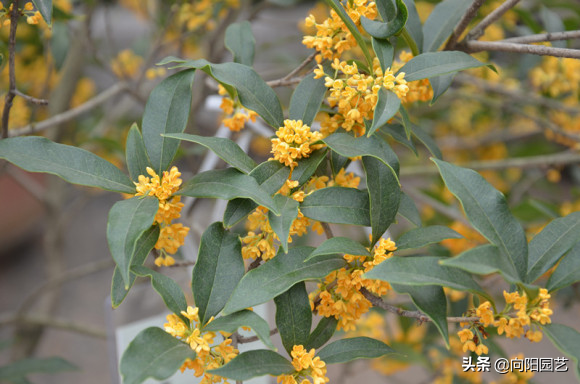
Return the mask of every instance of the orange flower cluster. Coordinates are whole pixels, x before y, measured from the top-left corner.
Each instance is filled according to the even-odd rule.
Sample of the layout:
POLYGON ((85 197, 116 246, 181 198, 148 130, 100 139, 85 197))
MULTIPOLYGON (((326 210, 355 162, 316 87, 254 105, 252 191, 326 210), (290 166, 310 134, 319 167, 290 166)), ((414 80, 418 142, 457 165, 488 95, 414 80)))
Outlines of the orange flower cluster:
POLYGON ((222 85, 218 85, 218 93, 223 96, 222 102, 220 106, 225 115, 231 116, 222 118, 222 123, 232 131, 239 131, 244 128, 246 122, 249 121, 255 122, 258 115, 257 113, 242 106, 241 103, 237 102, 230 98, 226 90, 222 85))
POLYGON ((272 139, 272 149, 271 153, 274 155, 273 159, 278 161, 287 166, 294 168, 297 164, 296 160, 309 157, 311 152, 323 146, 323 144, 313 144, 322 139, 321 133, 316 131, 311 131, 310 127, 306 125, 300 120, 287 120, 284 121, 284 126, 279 128, 276 134, 277 138, 272 139))
POLYGON ((315 350, 306 351, 302 345, 295 345, 291 353, 293 359, 292 364, 296 371, 292 374, 282 375, 278 376, 277 381, 278 383, 287 384, 324 384, 330 381, 326 375, 326 363, 318 357, 314 357, 315 350), (311 376, 312 382, 305 377, 311 376))

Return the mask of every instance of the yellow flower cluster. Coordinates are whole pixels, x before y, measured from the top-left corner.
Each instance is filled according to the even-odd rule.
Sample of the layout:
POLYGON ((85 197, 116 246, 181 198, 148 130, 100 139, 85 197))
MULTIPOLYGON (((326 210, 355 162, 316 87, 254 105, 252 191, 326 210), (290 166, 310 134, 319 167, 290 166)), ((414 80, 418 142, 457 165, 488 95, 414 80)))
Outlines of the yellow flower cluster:
POLYGON ((131 49, 125 49, 120 51, 116 57, 112 60, 111 65, 111 69, 116 76, 120 78, 131 78, 135 77, 138 73, 141 66, 143 62, 143 58, 135 54, 131 49))
MULTIPOLYGON (((433 90, 428 79, 421 79, 423 80, 412 81, 405 84, 408 86, 408 91, 404 94, 401 93, 397 94, 403 104, 410 104, 419 101, 425 102, 431 100, 433 96, 433 90)), ((393 63, 392 71, 397 72, 400 68, 414 57, 413 54, 407 51, 402 51, 399 55, 399 59, 393 63)))
POLYGON ((445 351, 441 348, 433 348, 428 351, 428 355, 433 369, 437 376, 432 381, 433 384, 450 384, 457 381, 466 383, 481 384, 482 382, 481 372, 469 370, 464 370, 462 363, 463 347, 462 342, 456 337, 450 334, 449 343, 450 347, 448 351, 445 351))
MULTIPOLYGON (((204 331, 199 322, 198 308, 188 306, 187 310, 180 313, 190 321, 187 325, 179 316, 172 314, 167 316, 167 323, 164 324, 165 331, 175 337, 187 343, 197 354, 196 359, 187 359, 183 364, 180 371, 183 372, 187 369, 193 369, 196 377, 204 376, 201 383, 206 384, 219 383, 224 379, 220 376, 208 374, 206 371, 218 368, 227 363, 238 355, 238 350, 231 346, 231 339, 226 339, 218 345, 213 345, 216 334, 210 331, 204 331)), ((212 322, 213 316, 208 322, 212 322)), ((226 379, 223 383, 227 383, 226 379)))
POLYGON ((271 153, 274 155, 273 159, 278 161, 287 166, 294 168, 297 164, 296 160, 309 157, 311 152, 323 146, 323 144, 313 144, 322 139, 321 133, 316 131, 311 131, 310 127, 306 125, 300 120, 287 120, 284 121, 284 126, 279 128, 276 134, 276 138, 272 139, 272 149, 271 153))
POLYGON ((161 255, 155 259, 155 264, 159 266, 169 266, 175 263, 174 257, 169 256, 176 253, 179 247, 183 244, 185 237, 189 231, 189 228, 180 223, 170 224, 173 220, 178 219, 181 215, 181 210, 184 205, 181 201, 181 196, 172 196, 178 190, 182 183, 181 174, 175 166, 168 171, 164 171, 163 176, 159 177, 153 169, 147 166, 147 172, 150 176, 149 178, 141 174, 138 178, 138 183, 135 183, 137 192, 134 196, 155 196, 159 201, 159 207, 155 217, 155 222, 161 226, 159 238, 154 248, 161 251, 161 255))
MULTIPOLYGON (((333 60, 341 57, 342 53, 357 47, 356 41, 338 14, 332 9, 329 17, 324 20, 321 24, 317 24, 314 15, 310 14, 306 19, 304 25, 309 28, 316 27, 316 36, 305 36, 302 43, 309 48, 314 48, 319 54, 315 56, 318 64, 324 59, 333 60)), ((364 16, 370 19, 375 19, 377 15, 376 2, 364 0, 353 0, 346 2, 345 10, 360 30, 364 32, 360 26, 360 17, 364 16)))
POLYGON ((189 31, 193 31, 202 28, 207 31, 213 30, 216 26, 216 21, 224 18, 227 14, 229 8, 239 8, 240 4, 239 0, 200 0, 192 2, 186 2, 179 8, 177 24, 189 31))
POLYGON ((244 128, 246 122, 249 121, 255 122, 258 115, 257 113, 242 106, 241 103, 237 102, 230 98, 226 90, 222 85, 218 85, 218 93, 223 96, 222 102, 220 106, 225 115, 231 116, 222 118, 222 123, 232 131, 239 131, 244 128))
POLYGON ((315 350, 306 351, 302 345, 295 345, 290 353, 293 359, 292 364, 295 370, 294 374, 279 375, 276 382, 284 384, 323 384, 329 382, 329 380, 326 376, 326 363, 318 357, 314 357, 315 350), (306 377, 311 376, 312 382, 306 377))
POLYGON ((331 77, 326 75, 321 65, 315 70, 316 78, 325 77, 325 85, 331 91, 328 100, 331 107, 337 107, 337 111, 332 117, 328 116, 321 122, 321 131, 323 135, 327 136, 341 127, 347 131, 354 131, 357 136, 363 135, 365 131, 364 119, 372 120, 380 89, 384 88, 393 92, 401 99, 405 97, 409 89, 403 71, 395 77, 394 72, 388 69, 384 74, 379 64, 379 60, 374 58, 373 74, 369 75, 360 71, 356 63, 349 64, 336 58, 331 66, 335 71, 335 76, 331 77))
POLYGON ((383 261, 392 256, 396 248, 395 243, 389 239, 381 239, 375 248, 372 257, 358 256, 345 254, 344 258, 348 262, 348 266, 332 272, 325 278, 323 283, 318 284, 318 288, 309 295, 312 309, 317 311, 319 315, 327 317, 334 316, 338 321, 337 329, 351 330, 356 328, 356 322, 364 313, 368 312, 372 305, 359 290, 364 287, 369 291, 379 296, 385 295, 390 288, 390 284, 379 280, 362 279, 363 273, 368 272, 383 261))
POLYGON ((552 57, 553 56, 544 56, 541 65, 532 69, 529 76, 531 82, 534 88, 551 97, 572 97, 577 98, 580 87, 580 62, 576 59, 552 57))
MULTIPOLYGON (((32 2, 27 2, 22 10, 22 15, 26 16, 26 20, 28 24, 33 25, 39 24, 39 22, 43 20, 41 15, 39 11, 34 11, 34 6, 32 2)), ((0 4, 0 26, 10 26, 11 21, 10 17, 13 7, 12 3, 7 10, 1 2, 0 4)))

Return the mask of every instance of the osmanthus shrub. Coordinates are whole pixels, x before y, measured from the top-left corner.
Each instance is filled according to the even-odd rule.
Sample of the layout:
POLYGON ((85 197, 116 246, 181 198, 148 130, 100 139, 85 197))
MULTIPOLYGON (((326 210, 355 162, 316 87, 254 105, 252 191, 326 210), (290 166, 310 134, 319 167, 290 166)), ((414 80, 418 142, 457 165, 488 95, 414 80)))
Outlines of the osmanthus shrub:
MULTIPOLYGON (((440 2, 423 25, 412 1, 325 0, 331 12, 323 21, 309 15, 305 24, 316 29, 315 35, 304 35, 303 44, 315 50, 316 64, 297 86, 285 110, 274 91, 253 68, 254 39, 248 22, 232 24, 226 33, 226 46, 232 51, 234 62, 218 63, 169 57, 158 64, 172 72, 149 95, 140 128, 133 124, 126 139, 126 173, 105 160, 85 150, 39 137, 18 137, 0 140, 0 157, 28 171, 54 174, 72 183, 120 193, 125 196, 110 209, 107 227, 108 245, 116 265, 112 285, 112 306, 119 306, 138 277, 148 277, 171 312, 163 329, 154 327, 142 331, 131 343, 121 359, 120 370, 125 383, 140 383, 150 377, 163 381, 179 370, 191 370, 206 383, 238 381, 271 374, 284 384, 328 382, 326 365, 397 354, 392 364, 404 362, 411 352, 386 343, 377 328, 367 336, 357 335, 373 306, 426 322, 433 322, 447 348, 478 354, 499 353, 491 337, 541 339, 544 332, 578 367, 580 334, 568 326, 551 324, 551 293, 580 280, 580 213, 555 219, 528 242, 522 227, 509 210, 505 197, 474 171, 445 162, 433 140, 409 120, 406 106, 418 101, 430 101, 446 91, 455 72, 487 65, 462 51, 440 50, 467 7, 453 0, 440 2), (460 201, 468 221, 487 242, 454 257, 398 255, 401 250, 416 249, 461 235, 446 226, 422 226, 412 199, 401 191, 399 159, 389 144, 391 138, 409 146, 413 137, 425 144, 448 190, 460 201), (185 134, 196 76, 201 71, 218 83, 227 126, 236 131, 258 116, 276 132, 271 141, 271 159, 258 164, 231 139, 185 134), (143 265, 154 248, 158 267, 175 264, 174 256, 190 229, 179 222, 184 197, 224 199, 228 201, 223 220, 209 225, 203 234, 191 282, 194 304, 188 303, 180 287, 170 278, 143 265), (200 173, 185 181, 173 162, 181 141, 195 142, 214 152, 230 167, 200 173), (270 338, 273 333, 266 322, 250 308, 273 300, 276 307, 276 328, 286 352, 276 350, 270 338), (459 317, 450 317, 445 289, 469 293, 477 304, 459 317), (334 236, 328 223, 370 227, 369 242, 334 236), (511 286, 498 301, 478 283, 478 275, 498 274, 511 286), (266 348, 239 353, 236 344, 243 341, 235 332, 242 327, 250 327, 266 348), (409 295, 417 310, 409 311, 386 304, 380 297, 394 292, 409 295), (399 215, 418 226, 394 240, 383 237, 399 215), (311 231, 328 236, 318 247, 292 245, 293 240, 311 231), (360 162, 365 174, 358 176, 345 170, 351 162, 360 162), (248 231, 243 237, 231 231, 233 226, 246 219, 248 231), (544 273, 555 267, 545 287, 534 284, 544 273), (460 323, 458 338, 449 336, 449 322, 460 323), (322 115, 320 131, 311 128, 316 116, 322 115), (452 16, 454 23, 442 22, 452 16)), ((407 327, 397 344, 432 341, 412 338, 407 327)))

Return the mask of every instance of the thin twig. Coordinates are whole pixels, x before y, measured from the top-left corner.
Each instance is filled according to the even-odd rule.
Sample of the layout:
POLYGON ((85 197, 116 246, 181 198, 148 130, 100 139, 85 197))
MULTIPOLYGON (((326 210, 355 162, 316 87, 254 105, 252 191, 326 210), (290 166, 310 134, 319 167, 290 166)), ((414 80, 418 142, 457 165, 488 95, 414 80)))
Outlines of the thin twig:
POLYGON ((304 78, 302 77, 293 77, 295 78, 285 79, 279 79, 267 81, 266 84, 271 87, 278 87, 294 85, 300 83, 300 81, 304 78))
POLYGON ((508 38, 499 41, 502 42, 521 43, 523 44, 539 42, 555 41, 572 39, 576 39, 580 38, 580 30, 572 30, 574 31, 552 32, 523 36, 508 38))
POLYGON ((44 326, 63 330, 77 333, 101 339, 106 339, 107 337, 106 332, 99 329, 82 324, 64 320, 50 318, 42 316, 36 316, 32 315, 23 317, 16 314, 11 314, 0 317, 0 325, 8 325, 17 323, 20 325, 25 323, 31 325, 44 326))
POLYGON ((516 5, 520 0, 508 0, 489 14, 478 24, 468 33, 463 42, 468 42, 471 40, 476 40, 480 38, 484 33, 486 28, 493 23, 502 17, 505 13, 516 5))
POLYGON ((292 78, 305 68, 309 63, 313 61, 318 52, 314 52, 309 56, 297 67, 289 73, 284 77, 283 76, 282 80, 288 80, 292 78))
POLYGON ((332 230, 329 224, 325 222, 321 222, 321 224, 328 240, 334 237, 333 231, 332 230))
POLYGON ((121 82, 112 86, 86 102, 77 107, 51 117, 38 123, 32 124, 19 128, 10 131, 10 137, 26 135, 42 131, 54 127, 72 120, 95 108, 108 101, 113 97, 127 90, 128 88, 127 83, 121 82))
MULTIPOLYGON (((374 295, 367 290, 364 287, 359 290, 363 295, 366 298, 376 307, 382 308, 389 312, 396 314, 403 317, 414 318, 421 322, 431 322, 432 320, 425 314, 419 311, 415 311, 405 310, 401 308, 394 306, 384 302, 381 298, 374 295)), ((478 322, 480 317, 447 317, 447 322, 451 323, 470 322, 478 322)))
POLYGON ((16 86, 15 63, 15 54, 16 34, 18 23, 18 18, 20 14, 19 7, 19 0, 14 0, 12 4, 13 7, 10 16, 10 25, 9 44, 8 48, 9 54, 9 89, 6 95, 2 118, 2 138, 8 138, 9 119, 10 113, 15 95, 16 86))
POLYGON ((34 179, 28 174, 19 168, 11 166, 7 168, 7 174, 22 187, 33 196, 36 200, 42 204, 46 204, 47 202, 45 194, 45 187, 34 179))
POLYGON ((431 207, 436 211, 452 219, 460 222, 470 227, 471 227, 470 223, 467 220, 460 212, 453 208, 442 203, 437 200, 418 191, 414 189, 409 188, 405 188, 405 193, 407 193, 411 198, 431 207))
POLYGON ((561 48, 549 47, 541 45, 532 45, 498 41, 491 42, 483 41, 468 41, 464 43, 465 51, 471 53, 485 51, 496 51, 518 53, 530 54, 544 56, 548 56, 580 59, 580 50, 576 49, 561 48))
POLYGON ((260 257, 258 257, 250 264, 248 268, 248 272, 254 269, 259 267, 262 261, 262 258, 260 257))
POLYGON ((470 7, 467 10, 455 28, 444 49, 445 50, 453 50, 458 41, 458 40, 468 26, 469 24, 476 15, 478 10, 483 4, 485 0, 474 0, 470 7))
MULTIPOLYGON (((248 337, 238 336, 237 340, 238 344, 242 344, 247 343, 254 342, 259 340, 259 337, 255 336, 248 337)), ((270 336, 274 335, 278 333, 278 329, 276 328, 271 330, 270 331, 270 336)))
POLYGON ((193 266, 197 263, 194 261, 184 261, 186 262, 182 262, 176 263, 175 264, 168 266, 173 268, 188 267, 193 266))
POLYGON ((45 99, 36 98, 25 94, 20 91, 16 88, 14 91, 16 95, 17 95, 34 104, 43 105, 48 105, 49 101, 45 99))

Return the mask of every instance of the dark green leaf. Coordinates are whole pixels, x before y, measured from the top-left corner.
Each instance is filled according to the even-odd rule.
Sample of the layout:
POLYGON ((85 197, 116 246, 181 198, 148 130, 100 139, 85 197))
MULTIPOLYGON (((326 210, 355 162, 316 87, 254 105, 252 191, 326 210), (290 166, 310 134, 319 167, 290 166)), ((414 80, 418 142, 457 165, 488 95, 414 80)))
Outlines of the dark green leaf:
POLYGON ((232 379, 238 381, 245 381, 257 376, 272 375, 277 376, 290 373, 294 371, 294 367, 290 362, 280 355, 270 350, 252 350, 241 354, 232 360, 227 364, 217 369, 208 371, 208 373, 232 379))
POLYGON ((338 320, 333 316, 329 317, 323 317, 320 321, 315 329, 311 334, 308 339, 305 345, 305 349, 308 350, 313 349, 311 348, 317 349, 324 345, 327 341, 331 339, 335 332, 338 322, 338 320))
POLYGON ((312 253, 306 260, 307 261, 313 258, 324 255, 344 254, 359 255, 370 257, 370 253, 367 248, 366 248, 358 242, 349 238, 343 237, 334 237, 327 240, 323 243, 317 248, 312 253))
POLYGON ((580 212, 574 212, 566 216, 553 220, 539 233, 529 242, 529 250, 526 282, 530 283, 534 281, 547 271, 554 266, 557 261, 579 241, 580 237, 580 212))
POLYGON ((417 286, 397 284, 393 284, 392 287, 399 293, 405 293, 409 295, 417 308, 431 319, 443 338, 447 347, 449 347, 449 339, 447 317, 447 300, 442 287, 433 285, 417 286))
POLYGON ((288 290, 275 298, 274 299, 276 306, 276 324, 280 334, 283 345, 289 355, 295 345, 305 345, 309 337, 312 321, 312 313, 309 299, 304 282, 299 282, 288 290))
POLYGON ((469 274, 460 270, 440 265, 441 258, 435 257, 428 256, 424 257, 393 257, 384 261, 362 276, 365 278, 382 280, 395 284, 424 286, 425 285, 439 285, 458 290, 468 291, 487 296, 469 274))
POLYGON ((423 34, 424 38, 423 45, 423 51, 428 52, 437 51, 441 46, 449 37, 467 9, 471 5, 471 1, 457 0, 445 0, 436 5, 423 26, 423 34))
POLYGON ((227 314, 266 302, 281 294, 297 283, 307 280, 324 278, 328 273, 345 265, 343 258, 337 255, 321 256, 305 262, 306 258, 311 254, 314 248, 310 247, 293 247, 285 256, 280 249, 276 257, 261 266, 246 273, 234 291, 223 311, 227 314))
POLYGON ((559 324, 550 324, 543 327, 543 329, 556 347, 562 352, 571 358, 574 362, 574 369, 577 378, 580 378, 580 333, 576 330, 567 326, 559 324))
POLYGON ((151 283, 156 292, 160 295, 168 309, 181 317, 181 311, 187 310, 187 302, 183 292, 179 285, 172 279, 162 274, 143 266, 132 266, 131 271, 138 276, 151 278, 151 283))
MULTIPOLYGON (((385 20, 382 22, 369 19, 361 15, 360 21, 362 26, 365 30, 370 35, 376 38, 388 38, 395 35, 398 35, 403 29, 407 20, 408 14, 407 8, 404 2, 400 0, 396 0, 397 11, 392 20, 385 20)), ((392 0, 386 0, 389 2, 392 0)))
POLYGON ((187 358, 196 359, 196 353, 190 347, 159 328, 151 327, 144 330, 137 335, 135 339, 131 342, 121 358, 119 370, 123 378, 123 384, 139 384, 151 377, 158 380, 165 380, 174 374, 181 366, 187 358))
POLYGON ((580 281, 580 243, 577 243, 562 259, 550 277, 545 287, 550 291, 554 291, 580 281))
POLYGON ((237 198, 232 200, 228 201, 224 214, 223 220, 225 228, 231 228, 245 218, 259 205, 248 199, 241 198, 237 198))
POLYGON ((154 88, 149 97, 144 112, 142 124, 142 133, 145 146, 150 160, 154 170, 160 174, 169 167, 176 153, 180 143, 175 140, 167 139, 160 135, 170 133, 181 133, 185 130, 189 117, 192 98, 192 88, 195 70, 184 70, 166 78, 154 88))
POLYGON ((370 128, 367 133, 368 138, 378 129, 387 123, 398 111, 401 105, 401 101, 393 92, 389 91, 382 87, 381 88, 378 93, 378 99, 373 118, 372 124, 370 128))
POLYGON ((432 137, 421 128, 419 126, 412 124, 411 127, 412 134, 420 141, 421 141, 433 156, 438 159, 442 159, 442 155, 441 151, 432 137))
MULTIPOLYGON (((384 73, 385 71, 392 66, 394 55, 394 48, 392 44, 386 39, 378 39, 373 37, 371 40, 372 42, 372 46, 376 56, 379 60, 380 66, 384 73)), ((380 89, 383 90, 383 88, 380 89)))
POLYGON ((297 86, 291 98, 289 110, 289 118, 295 120, 302 120, 304 124, 310 126, 319 110, 327 90, 324 78, 314 79, 315 74, 311 74, 306 76, 297 86))
POLYGON ((417 150, 412 140, 408 139, 406 133, 405 129, 402 125, 398 124, 388 124, 384 126, 379 130, 380 133, 389 135, 395 140, 409 148, 415 155, 419 155, 418 154, 417 150))
POLYGON ((167 138, 171 138, 186 141, 193 142, 204 146, 212 151, 224 161, 240 171, 245 173, 249 173, 256 167, 256 163, 233 141, 227 138, 215 137, 207 137, 182 133, 175 134, 167 134, 161 135, 167 138))
POLYGON ((397 9, 395 5, 392 0, 382 0, 377 2, 376 3, 376 7, 382 19, 386 22, 390 21, 395 18, 397 10, 397 9))
POLYGON ((138 240, 153 224, 159 205, 157 198, 151 197, 138 198, 134 198, 117 202, 111 209, 108 216, 107 231, 107 239, 110 251, 114 260, 118 267, 125 285, 125 289, 129 288, 130 282, 129 273, 132 260, 135 254, 136 246, 138 240))
POLYGON ((32 0, 34 5, 48 25, 51 25, 52 21, 52 11, 53 7, 52 0, 32 0))
POLYGON ((298 166, 294 168, 292 173, 291 180, 299 182, 299 185, 306 183, 317 170, 321 162, 325 159, 326 153, 326 149, 319 149, 311 153, 309 157, 304 159, 298 160, 298 166))
POLYGON ((399 208, 401 193, 400 187, 397 179, 391 171, 380 161, 375 158, 365 156, 363 159, 363 164, 366 175, 366 181, 368 189, 370 205, 370 219, 372 231, 372 244, 376 243, 394 221, 399 208))
POLYGON ((99 188, 115 192, 135 194, 135 186, 127 176, 111 163, 81 148, 55 143, 43 137, 32 136, 28 137, 18 137, 0 140, 0 157, 27 171, 53 174, 71 183, 99 188))
POLYGON ((252 311, 248 310, 243 310, 231 314, 227 316, 222 316, 205 325, 203 329, 205 331, 222 331, 230 333, 236 332, 241 327, 250 327, 267 347, 274 350, 276 349, 270 338, 270 331, 268 323, 258 315, 252 311))
POLYGON ((403 193, 401 197, 398 214, 404 217, 411 223, 418 227, 422 226, 421 218, 418 210, 415 204, 411 198, 407 195, 403 193))
POLYGON ((405 27, 411 37, 415 42, 417 46, 420 51, 422 50, 424 37, 421 22, 415 4, 415 0, 403 0, 407 8, 408 14, 408 18, 405 27))
POLYGON ((479 61, 468 54, 460 51, 443 51, 441 52, 429 52, 418 55, 406 63, 397 73, 405 72, 405 81, 414 81, 438 76, 477 67, 485 66, 486 64, 479 61))
POLYGON ((47 373, 55 373, 65 371, 77 370, 77 367, 62 358, 54 357, 48 358, 30 358, 17 361, 6 365, 0 366, 0 379, 10 381, 25 378, 28 374, 47 373))
POLYGON ((232 53, 234 62, 252 67, 254 61, 255 45, 255 41, 250 22, 246 21, 230 24, 226 30, 225 35, 225 47, 232 53))
POLYGON ((317 356, 327 364, 332 364, 345 363, 356 359, 367 358, 374 358, 396 352, 386 344, 378 340, 367 337, 355 337, 338 340, 329 344, 318 352, 317 356))
POLYGON ((444 94, 451 85, 456 74, 457 73, 453 73, 434 77, 429 79, 430 84, 433 90, 433 97, 430 104, 433 104, 440 96, 444 94))
POLYGON ((221 222, 216 222, 209 226, 202 236, 197 261, 193 270, 192 279, 192 287, 195 304, 199 309, 200 324, 205 324, 211 316, 217 315, 222 309, 245 272, 244 264, 241 254, 241 244, 237 235, 230 233, 224 229, 221 222))
POLYGON ((446 259, 441 264, 445 266, 458 268, 474 274, 478 274, 482 275, 500 272, 509 283, 517 283, 522 281, 517 277, 517 273, 514 268, 505 257, 501 254, 496 246, 488 244, 477 247, 466 251, 455 257, 446 259))
POLYGON ((508 258, 522 280, 526 273, 528 249, 526 237, 522 227, 509 211, 504 195, 491 186, 484 178, 474 171, 455 166, 440 160, 433 159, 438 167, 445 183, 451 192, 460 200, 467 217, 473 226, 494 245, 498 246, 503 255, 508 258))
POLYGON ((330 151, 331 154, 330 159, 332 171, 334 175, 338 174, 342 168, 346 168, 351 160, 347 157, 345 157, 340 155, 334 151, 330 151))
MULTIPOLYGON (((141 266, 158 240, 160 230, 159 226, 156 225, 145 231, 141 237, 137 241, 133 258, 131 262, 131 267, 136 266, 141 266)), ((130 273, 129 289, 124 288, 126 287, 120 272, 119 267, 115 267, 112 280, 111 295, 112 307, 116 308, 120 305, 127 295, 130 289, 133 285, 136 279, 135 274, 130 273)))
POLYGON ((280 212, 280 216, 276 216, 272 212, 268 212, 268 218, 271 228, 278 237, 280 241, 282 249, 286 252, 288 251, 288 240, 292 224, 298 215, 298 211, 299 203, 293 199, 282 195, 274 195, 274 201, 277 206, 278 212, 280 212))
POLYGON ((401 117, 401 122, 404 128, 404 129, 407 139, 411 140, 411 124, 410 117, 406 109, 403 105, 400 105, 399 110, 401 117))
POLYGON ((133 124, 130 129, 126 142, 126 160, 127 168, 131 177, 134 182, 138 182, 138 176, 143 175, 147 175, 146 168, 151 166, 143 140, 142 136, 137 125, 138 124, 133 124))
POLYGON ((452 238, 454 239, 463 238, 463 236, 450 228, 443 226, 436 225, 434 226, 423 227, 410 230, 399 237, 396 242, 398 250, 420 248, 430 244, 437 243, 443 240, 452 238))
POLYGON ((184 184, 177 194, 194 197, 217 198, 228 200, 239 198, 248 198, 261 205, 277 213, 276 207, 269 193, 262 189, 258 183, 253 177, 244 174, 233 168, 207 171, 197 175, 184 184))
POLYGON ((329 223, 348 224, 366 226, 370 226, 370 209, 368 193, 354 188, 331 187, 317 190, 306 196, 300 207, 301 212, 307 217, 316 220, 329 223))

